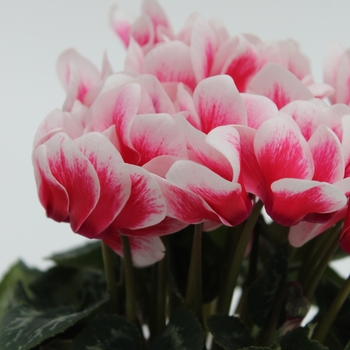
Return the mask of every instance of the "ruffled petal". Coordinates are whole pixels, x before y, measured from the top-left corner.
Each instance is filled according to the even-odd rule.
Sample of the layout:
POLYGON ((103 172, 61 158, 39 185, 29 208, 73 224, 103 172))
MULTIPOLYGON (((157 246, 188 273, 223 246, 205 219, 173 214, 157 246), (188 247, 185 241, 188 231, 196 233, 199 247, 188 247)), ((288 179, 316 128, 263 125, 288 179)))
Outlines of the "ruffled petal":
POLYGON ((288 240, 293 247, 300 247, 315 237, 321 234, 340 220, 343 219, 346 213, 346 206, 333 215, 327 222, 321 223, 315 223, 303 221, 291 227, 290 228, 288 236, 288 240))
POLYGON ((349 49, 344 52, 344 53, 339 64, 337 74, 337 82, 335 87, 336 91, 336 102, 339 103, 343 103, 349 105, 350 103, 350 49, 349 49))
POLYGON ((141 157, 138 164, 141 166, 156 157, 166 155, 182 157, 187 158, 187 148, 184 135, 175 120, 170 115, 162 113, 157 114, 139 115, 135 118, 130 131, 131 142, 134 149, 138 151, 141 157))
POLYGON ((218 216, 202 198, 194 193, 173 183, 169 179, 157 178, 157 179, 167 203, 167 215, 180 221, 189 224, 195 224, 200 223, 206 220, 210 220, 218 223, 220 220, 218 216))
POLYGON ((309 101, 293 101, 281 109, 281 112, 285 113, 291 116, 295 120, 299 127, 305 139, 308 141, 318 125, 323 124, 328 126, 327 119, 323 111, 320 107, 313 103, 309 101))
POLYGON ((34 170, 38 191, 39 200, 46 211, 48 217, 56 221, 60 222, 69 220, 69 201, 68 194, 64 187, 56 180, 51 171, 47 153, 47 148, 45 145, 41 145, 36 149, 33 160, 34 170))
POLYGON ((189 161, 183 160, 175 163, 170 169, 166 176, 167 179, 178 186, 195 194, 204 199, 213 210, 219 215, 222 222, 227 225, 234 226, 246 219, 251 208, 247 207, 247 203, 242 193, 242 188, 240 184, 226 180, 221 177, 202 165, 189 161))
POLYGON ((315 169, 313 180, 324 182, 333 183, 342 179, 343 180, 345 168, 341 145, 339 140, 335 134, 330 129, 323 125, 320 125, 313 134, 308 143, 312 153, 315 169))
POLYGON ((247 123, 250 128, 258 129, 263 122, 273 117, 277 116, 278 110, 276 105, 269 99, 263 96, 256 95, 244 93, 241 93, 241 97, 244 103, 247 115, 247 123))
POLYGON ((273 206, 266 206, 266 210, 273 220, 274 220, 282 225, 289 226, 295 225, 303 219, 308 213, 329 213, 337 211, 346 205, 347 200, 344 194, 331 184, 297 179, 282 179, 275 182, 270 186, 273 194, 273 206))
MULTIPOLYGON (((68 196, 69 202, 69 221, 74 232, 77 232, 83 223, 93 210, 98 202, 100 194, 100 187, 98 177, 95 170, 90 162, 81 152, 72 140, 65 133, 57 133, 41 147, 46 147, 47 151, 47 161, 52 175, 65 190, 68 196)), ((62 202, 63 194, 61 190, 58 197, 59 206, 62 207, 62 202)), ((56 197, 49 197, 53 201, 48 205, 55 206, 56 197)), ((55 188, 51 185, 51 193, 58 192, 57 185, 55 188)))
POLYGON ((147 171, 140 167, 126 164, 130 174, 131 182, 131 193, 129 198, 122 210, 109 227, 106 229, 104 234, 112 233, 121 229, 130 229, 135 230, 155 225, 162 221, 166 215, 166 203, 159 186, 156 180, 147 171))
POLYGON ((147 15, 141 15, 132 25, 130 29, 130 37, 134 39, 139 45, 141 47, 145 47, 149 46, 150 47, 153 45, 154 41, 154 35, 155 35, 153 26, 151 21, 147 15))
POLYGON ((160 82, 181 82, 193 89, 195 87, 196 83, 191 60, 190 49, 187 45, 179 41, 171 41, 173 42, 162 43, 155 47, 149 52, 146 55, 143 62, 143 73, 148 73, 157 77, 160 82))
POLYGON ((67 92, 67 97, 63 107, 64 110, 71 110, 75 100, 78 100, 84 104, 86 97, 90 90, 96 86, 100 88, 101 80, 100 75, 96 67, 89 61, 73 49, 68 49, 59 56, 56 67, 58 76, 64 88, 67 92))
POLYGON ((244 104, 232 80, 229 76, 221 75, 220 76, 210 77, 200 82, 196 88, 193 95, 194 104, 201 122, 201 130, 206 133, 218 126, 232 124, 238 124, 247 125, 247 117, 244 104))
MULTIPOLYGON (((129 239, 132 256, 133 265, 136 267, 145 267, 153 264, 160 260, 164 257, 165 253, 165 248, 162 242, 159 237, 129 237, 129 239)), ((119 255, 123 258, 123 251, 122 246, 121 237, 119 232, 116 232, 103 239, 104 243, 106 244, 119 255)))
POLYGON ((194 72, 198 83, 209 76, 214 59, 214 56, 218 45, 216 39, 215 34, 208 22, 201 18, 198 18, 195 22, 192 28, 190 50, 191 48, 191 56, 194 72))
POLYGON ((150 19, 153 25, 155 33, 158 27, 162 27, 167 29, 171 32, 171 27, 170 23, 166 14, 162 8, 156 0, 144 0, 142 4, 141 10, 143 14, 146 14, 150 19))
POLYGON ((264 176, 262 172, 256 157, 254 149, 254 140, 256 133, 255 129, 244 126, 235 126, 236 130, 238 130, 240 138, 241 160, 241 173, 243 177, 243 182, 247 191, 255 195, 263 201, 265 200, 266 189, 264 176))
POLYGON ((100 193, 99 200, 95 208, 80 227, 78 233, 91 238, 98 236, 115 218, 120 212, 126 203, 131 193, 131 181, 129 172, 122 159, 119 153, 108 139, 99 133, 89 133, 78 139, 75 142, 83 154, 87 157, 94 168, 98 176, 100 185, 100 193))
POLYGON ((275 181, 283 178, 312 179, 314 171, 312 156, 308 145, 294 121, 286 117, 281 116, 267 120, 261 125, 256 134, 254 142, 255 153, 268 186, 275 181))
POLYGON ((129 47, 130 33, 131 26, 132 24, 134 19, 128 14, 120 7, 116 5, 115 5, 111 8, 109 17, 110 21, 110 25, 114 31, 122 41, 125 47, 129 47))
POLYGON ((277 105, 278 109, 280 109, 292 101, 297 100, 308 100, 314 97, 308 88, 294 75, 286 69, 270 62, 264 66, 252 79, 249 84, 248 91, 249 92, 268 97, 277 105))

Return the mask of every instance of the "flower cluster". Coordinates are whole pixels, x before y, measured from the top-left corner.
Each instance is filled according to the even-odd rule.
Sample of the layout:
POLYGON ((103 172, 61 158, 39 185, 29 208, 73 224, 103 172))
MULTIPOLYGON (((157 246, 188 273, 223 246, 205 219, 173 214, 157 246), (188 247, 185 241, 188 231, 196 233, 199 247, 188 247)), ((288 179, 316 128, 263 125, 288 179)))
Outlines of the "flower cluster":
POLYGON ((115 74, 105 56, 101 71, 71 48, 63 53, 58 60, 58 74, 67 94, 63 107, 50 113, 39 127, 34 142, 33 161, 40 200, 49 217, 57 221, 69 222, 73 231, 90 238, 100 239, 121 255, 121 235, 129 236, 135 266, 145 266, 160 260, 165 252, 160 236, 176 232, 190 224, 204 223, 204 229, 208 231, 222 225, 235 226, 248 218, 255 203, 261 199, 269 216, 280 225, 290 226, 289 241, 294 246, 300 246, 347 216, 341 238, 341 246, 350 253, 350 215, 346 213, 350 189, 350 161, 349 52, 331 48, 325 66, 325 83, 315 83, 311 76, 309 62, 294 41, 265 42, 252 35, 231 36, 219 21, 206 21, 198 15, 192 15, 178 34, 173 32, 167 17, 155 0, 144 0, 140 17, 133 21, 119 8, 113 8, 110 22, 127 49, 124 71, 115 74))

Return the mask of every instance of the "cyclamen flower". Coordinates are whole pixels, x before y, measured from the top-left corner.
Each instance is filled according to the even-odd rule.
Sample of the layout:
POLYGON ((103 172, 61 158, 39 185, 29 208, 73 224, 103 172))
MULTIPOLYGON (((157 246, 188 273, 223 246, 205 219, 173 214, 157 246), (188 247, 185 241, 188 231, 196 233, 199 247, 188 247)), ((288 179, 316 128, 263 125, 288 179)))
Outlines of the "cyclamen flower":
POLYGON ((155 76, 163 83, 171 84, 182 83, 193 90, 200 81, 208 77, 223 74, 231 76, 239 92, 248 92, 250 82, 267 63, 274 63, 288 71, 296 80, 300 80, 312 93, 311 97, 324 97, 334 92, 328 84, 315 84, 312 79, 309 61, 300 51, 298 44, 291 39, 275 42, 264 42, 254 35, 244 34, 230 37, 225 27, 217 20, 206 21, 197 14, 192 14, 178 34, 174 34, 165 12, 155 0, 145 0, 142 5, 140 16, 134 21, 120 7, 114 7, 111 13, 111 23, 112 27, 127 49, 125 64, 125 70, 135 72, 139 74, 151 74, 155 76))
MULTIPOLYGON (((164 248, 158 236, 177 231, 187 225, 174 219, 168 218, 166 202, 154 175, 144 169, 142 165, 152 159, 165 154, 180 157, 187 157, 187 150, 185 141, 170 115, 164 114, 135 115, 136 111, 143 106, 148 106, 142 94, 140 84, 130 83, 120 87, 103 90, 88 110, 77 101, 71 112, 55 111, 49 115, 39 128, 35 141, 33 160, 40 199, 49 217, 57 221, 70 222, 73 231, 90 238, 101 238, 116 251, 121 254, 120 234, 126 234, 131 237, 135 265, 147 265, 161 259, 164 254, 164 248)), ((151 86, 148 91, 153 91, 151 86)))
MULTIPOLYGON (((305 138, 296 122, 290 117, 281 112, 278 117, 274 117, 266 121, 256 130, 243 127, 239 127, 243 152, 242 156, 244 180, 248 191, 255 194, 263 200, 267 213, 278 223, 289 226, 295 225, 302 220, 317 220, 317 214, 333 213, 345 207, 347 200, 344 192, 335 185, 344 178, 344 164, 343 151, 339 140, 333 131, 325 125, 317 125, 309 139, 305 138)), ((310 116, 305 113, 305 120, 310 116)))

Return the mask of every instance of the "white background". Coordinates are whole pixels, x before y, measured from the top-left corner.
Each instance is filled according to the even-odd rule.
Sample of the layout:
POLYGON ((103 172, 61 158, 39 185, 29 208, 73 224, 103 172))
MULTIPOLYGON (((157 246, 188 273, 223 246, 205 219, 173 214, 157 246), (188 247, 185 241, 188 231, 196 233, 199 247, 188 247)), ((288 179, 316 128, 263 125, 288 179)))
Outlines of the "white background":
MULTIPOLYGON (((109 27, 108 16, 110 7, 117 2, 108 0, 0 0, 0 278, 13 262, 20 258, 30 265, 44 267, 49 263, 43 259, 51 254, 84 243, 86 239, 72 233, 67 224, 60 224, 48 219, 38 201, 31 162, 32 140, 37 127, 43 118, 54 108, 61 107, 65 96, 56 76, 55 68, 56 58, 64 50, 72 46, 100 68, 105 49, 116 72, 123 69, 124 50, 120 42, 109 27)), ((300 0, 287 1, 275 0, 223 0, 219 1, 159 0, 169 17, 177 33, 190 13, 197 11, 206 19, 215 17, 221 19, 232 35, 243 32, 256 34, 264 40, 274 40, 292 37, 299 41, 303 52, 311 59, 315 79, 321 82, 323 56, 327 41, 336 40, 346 47, 350 47, 350 1, 300 0)), ((117 3, 137 16, 141 0, 124 0, 117 3)), ((348 259, 339 264, 343 275, 347 276, 350 271, 350 263, 348 259)))

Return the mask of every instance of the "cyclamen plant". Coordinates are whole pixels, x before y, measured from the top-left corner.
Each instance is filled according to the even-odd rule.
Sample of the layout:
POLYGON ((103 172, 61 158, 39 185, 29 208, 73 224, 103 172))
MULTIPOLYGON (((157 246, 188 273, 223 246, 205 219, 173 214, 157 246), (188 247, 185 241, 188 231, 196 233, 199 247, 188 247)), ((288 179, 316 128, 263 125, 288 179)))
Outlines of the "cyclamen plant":
POLYGON ((350 192, 350 84, 350 54, 335 43, 330 46, 326 58, 323 83, 313 82, 309 62, 295 41, 265 42, 253 35, 230 36, 223 24, 192 15, 178 34, 174 33, 165 13, 155 0, 144 0, 139 18, 133 21, 118 7, 111 9, 111 26, 127 48, 124 72, 114 73, 105 55, 101 71, 73 49, 66 50, 58 59, 57 72, 67 95, 62 108, 52 111, 40 125, 34 139, 33 163, 39 198, 49 218, 70 224, 73 231, 95 241, 83 247, 50 257, 57 265, 46 272, 30 269, 21 263, 13 266, 0 285, 0 347, 6 349, 199 349, 350 349, 350 278, 344 281, 327 263, 350 253, 350 212, 347 205, 350 192), (307 326, 300 325, 312 304, 318 307, 318 313, 307 326), (230 312, 233 292, 241 291, 235 310, 230 312))

